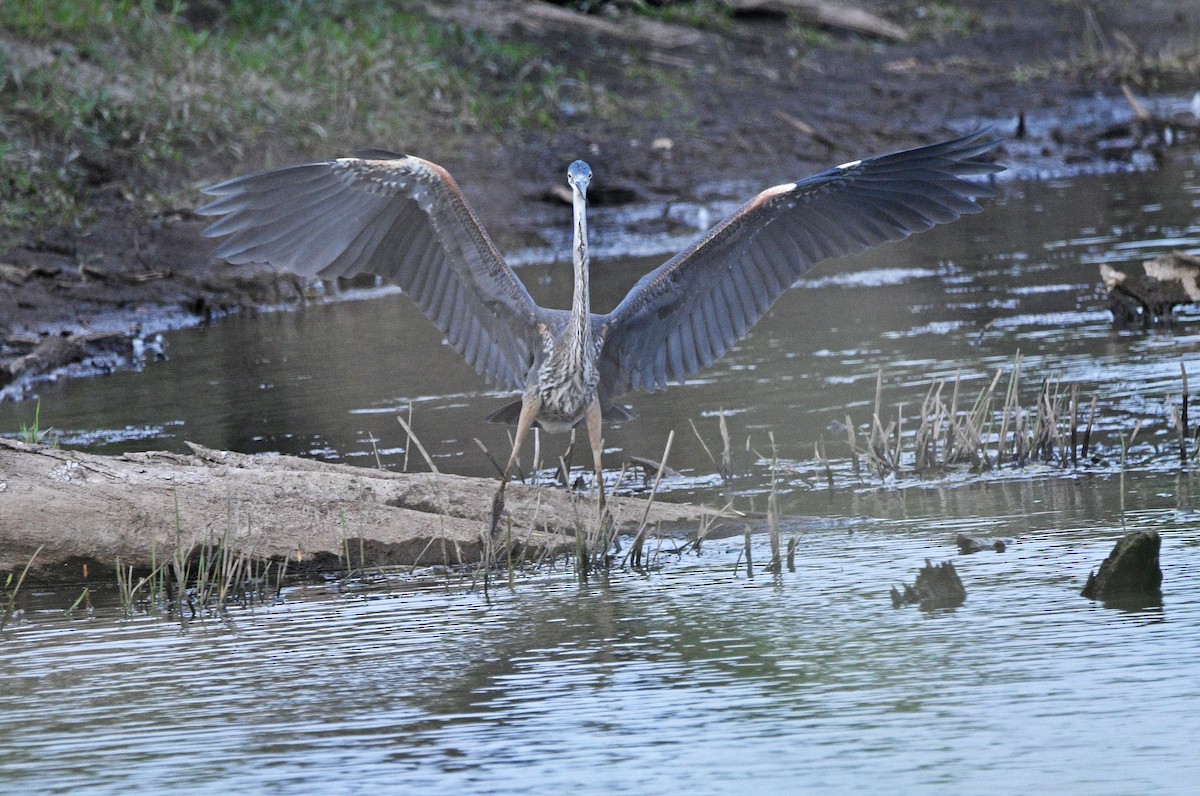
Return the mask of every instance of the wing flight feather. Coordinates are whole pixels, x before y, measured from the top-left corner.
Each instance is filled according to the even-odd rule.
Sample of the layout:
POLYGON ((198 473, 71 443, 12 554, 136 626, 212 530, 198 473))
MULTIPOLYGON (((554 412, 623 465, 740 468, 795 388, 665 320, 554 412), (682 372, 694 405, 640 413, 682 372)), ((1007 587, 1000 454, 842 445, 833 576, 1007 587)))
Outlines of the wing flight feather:
POLYGON ((235 264, 260 261, 304 276, 328 279, 371 273, 398 285, 440 329, 452 345, 488 380, 507 389, 523 389, 538 344, 535 326, 542 312, 491 242, 450 175, 442 167, 415 157, 370 150, 353 157, 288 167, 233 179, 204 189, 217 198, 197 211, 201 214, 220 217, 204 231, 207 237, 226 237, 214 254, 235 264))
POLYGON ((600 362, 601 380, 606 402, 634 390, 655 390, 693 375, 726 353, 796 280, 823 259, 856 253, 980 210, 977 199, 995 194, 992 188, 977 179, 1004 169, 981 158, 999 142, 983 129, 957 139, 846 164, 799 181, 763 191, 692 246, 642 278, 612 312, 598 319, 605 336, 600 362))

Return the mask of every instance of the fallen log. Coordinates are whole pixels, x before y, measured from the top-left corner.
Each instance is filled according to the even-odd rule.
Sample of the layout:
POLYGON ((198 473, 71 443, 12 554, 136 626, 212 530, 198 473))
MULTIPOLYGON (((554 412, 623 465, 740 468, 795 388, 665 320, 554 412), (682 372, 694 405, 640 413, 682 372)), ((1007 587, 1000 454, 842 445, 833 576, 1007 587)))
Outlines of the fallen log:
POLYGON ((885 40, 904 42, 910 37, 905 29, 866 10, 846 3, 823 0, 723 0, 736 13, 771 13, 792 15, 807 24, 855 33, 885 40))
POLYGON ((425 12, 436 18, 451 20, 470 28, 486 30, 496 35, 508 35, 514 28, 537 34, 586 33, 613 38, 633 46, 672 50, 694 47, 701 41, 703 34, 692 28, 635 15, 614 19, 590 15, 536 0, 528 2, 490 0, 485 3, 457 3, 429 2, 424 5, 425 12))
POLYGON ((130 338, 121 333, 99 332, 40 337, 34 344, 18 346, 28 351, 10 356, 0 356, 0 388, 24 375, 39 376, 77 364, 88 364, 96 370, 112 369, 130 358, 133 344, 130 338))
MULTIPOLYGON (((39 549, 27 581, 79 581, 88 565, 93 575, 120 565, 144 572, 181 550, 219 543, 255 558, 290 562, 290 571, 339 569, 346 550, 366 552, 359 566, 478 564, 496 481, 437 473, 396 473, 286 456, 252 456, 192 446, 190 455, 161 452, 128 453, 118 457, 101 456, 0 439, 0 575, 22 569, 39 549)), ((507 497, 511 529, 506 535, 527 560, 574 549, 576 525, 593 522, 594 497, 511 483, 507 497)), ((648 527, 670 532, 686 532, 722 516, 718 511, 660 502, 649 506, 648 527)), ((613 496, 608 504, 619 532, 635 532, 647 510, 646 500, 613 496)))
POLYGON ((610 36, 638 44, 665 49, 680 49, 696 45, 701 39, 701 33, 685 27, 642 17, 632 17, 618 22, 587 15, 569 9, 538 2, 524 4, 518 23, 536 29, 544 27, 574 32, 585 31, 610 36))

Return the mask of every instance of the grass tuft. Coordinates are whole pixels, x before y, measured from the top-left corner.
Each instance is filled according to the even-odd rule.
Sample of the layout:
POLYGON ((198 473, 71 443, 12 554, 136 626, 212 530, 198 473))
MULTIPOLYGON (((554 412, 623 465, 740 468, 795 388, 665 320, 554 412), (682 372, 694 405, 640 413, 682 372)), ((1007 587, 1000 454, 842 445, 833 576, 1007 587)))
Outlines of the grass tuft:
POLYGON ((18 614, 17 601, 20 590, 29 571, 34 561, 45 545, 40 545, 26 564, 19 576, 14 577, 15 573, 11 572, 7 575, 2 589, 0 589, 0 630, 4 629, 9 620, 18 614))
POLYGON ((58 447, 58 432, 52 428, 42 429, 40 421, 40 399, 35 406, 35 413, 32 425, 22 424, 19 433, 20 442, 30 445, 37 445, 48 444, 52 447, 58 447))

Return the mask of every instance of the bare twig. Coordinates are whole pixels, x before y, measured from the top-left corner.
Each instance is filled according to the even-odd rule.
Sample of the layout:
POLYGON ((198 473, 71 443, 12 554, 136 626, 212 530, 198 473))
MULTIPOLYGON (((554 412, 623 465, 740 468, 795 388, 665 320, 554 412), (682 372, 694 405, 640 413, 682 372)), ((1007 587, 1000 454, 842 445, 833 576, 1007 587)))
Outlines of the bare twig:
MULTIPOLYGON (((435 473, 439 473, 438 468, 412 429, 411 425, 401 416, 397 415, 397 419, 405 431, 412 443, 416 445, 431 472, 435 473)), ((406 451, 408 446, 406 444, 406 451)))
POLYGON ((503 477, 503 469, 492 455, 489 450, 479 438, 473 438, 473 440, 480 449, 489 462, 493 465, 500 477, 503 477))
POLYGON ((1188 427, 1189 423, 1188 414, 1189 392, 1188 377, 1185 365, 1180 363, 1182 382, 1182 391, 1179 428, 1180 464, 1186 466, 1188 457, 1187 447, 1188 427))
MULTIPOLYGON (((655 499, 659 485, 663 475, 663 470, 659 470, 654 480, 645 510, 629 552, 626 556, 625 561, 631 561, 634 567, 642 566, 642 547, 651 507, 655 499)), ((673 442, 674 431, 670 430, 662 458, 663 464, 667 462, 673 442)))

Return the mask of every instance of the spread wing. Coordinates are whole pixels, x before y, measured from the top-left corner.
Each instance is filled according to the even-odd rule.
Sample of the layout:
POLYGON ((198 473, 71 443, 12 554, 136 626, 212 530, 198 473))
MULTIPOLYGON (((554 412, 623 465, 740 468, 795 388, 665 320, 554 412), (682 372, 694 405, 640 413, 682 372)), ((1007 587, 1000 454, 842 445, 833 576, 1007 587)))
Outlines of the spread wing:
POLYGON ((237 178, 203 189, 218 198, 198 210, 201 215, 223 216, 203 232, 208 237, 228 236, 214 253, 234 264, 262 262, 303 275, 330 279, 366 273, 377 275, 398 285, 442 332, 457 351, 488 381, 509 389, 523 389, 537 346, 535 322, 540 310, 486 235, 451 176, 441 167, 419 158, 371 150, 360 156, 288 167, 237 178))
POLYGON ((980 159, 999 142, 982 130, 954 140, 849 163, 793 183, 766 189, 696 243, 642 278, 614 310, 598 320, 607 331, 600 362, 601 384, 610 399, 633 390, 654 390, 695 374, 725 354, 762 316, 774 301, 818 261, 859 252, 980 210, 975 200, 995 193, 989 186, 966 179, 1001 171, 1003 167, 980 159))

